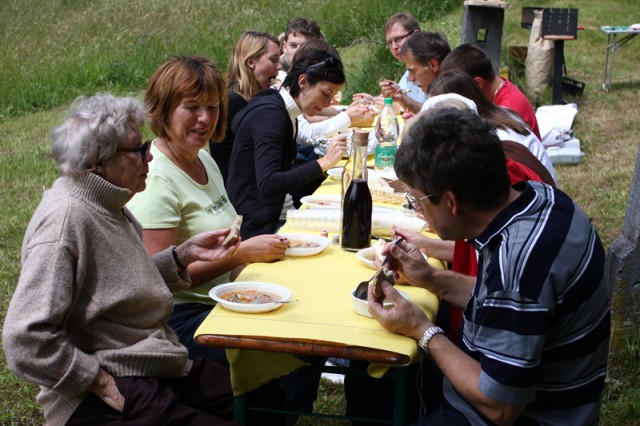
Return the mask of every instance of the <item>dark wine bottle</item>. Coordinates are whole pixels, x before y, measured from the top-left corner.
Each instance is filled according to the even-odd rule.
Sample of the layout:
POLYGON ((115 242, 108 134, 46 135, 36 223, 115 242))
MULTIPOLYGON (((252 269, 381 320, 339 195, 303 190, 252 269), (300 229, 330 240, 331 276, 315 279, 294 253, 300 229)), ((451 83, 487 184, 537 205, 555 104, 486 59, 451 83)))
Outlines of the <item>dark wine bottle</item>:
POLYGON ((354 157, 351 181, 344 195, 343 205, 341 247, 345 250, 356 251, 370 246, 372 227, 372 199, 367 180, 367 169, 366 165, 367 157, 368 131, 356 131, 353 136, 352 153, 354 157))

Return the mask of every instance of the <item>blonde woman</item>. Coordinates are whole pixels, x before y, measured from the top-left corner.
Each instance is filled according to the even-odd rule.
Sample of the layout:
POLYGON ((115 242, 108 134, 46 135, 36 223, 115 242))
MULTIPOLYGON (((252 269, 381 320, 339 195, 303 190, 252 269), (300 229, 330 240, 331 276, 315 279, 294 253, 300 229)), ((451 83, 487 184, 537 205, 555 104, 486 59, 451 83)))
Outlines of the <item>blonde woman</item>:
POLYGON ((220 143, 210 142, 210 151, 218 166, 224 181, 226 183, 233 142, 235 136, 231 130, 231 123, 236 114, 247 105, 249 100, 266 88, 270 87, 271 81, 276 78, 278 71, 283 68, 280 63, 280 45, 278 39, 267 33, 254 31, 246 31, 239 38, 230 57, 225 80, 227 88, 228 103, 227 128, 224 139, 220 143))

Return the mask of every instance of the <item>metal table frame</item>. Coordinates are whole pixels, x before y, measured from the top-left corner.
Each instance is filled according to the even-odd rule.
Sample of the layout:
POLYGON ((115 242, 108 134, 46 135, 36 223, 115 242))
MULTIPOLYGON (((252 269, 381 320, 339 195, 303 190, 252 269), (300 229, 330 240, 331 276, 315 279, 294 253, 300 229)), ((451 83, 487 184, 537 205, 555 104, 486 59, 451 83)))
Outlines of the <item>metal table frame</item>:
POLYGON ((604 69, 603 88, 606 92, 610 90, 612 83, 614 66, 615 54, 616 50, 639 34, 640 34, 640 30, 630 30, 628 27, 602 26, 601 31, 607 34, 607 44, 605 48, 605 60, 604 69), (618 39, 618 35, 622 35, 622 37, 618 39))

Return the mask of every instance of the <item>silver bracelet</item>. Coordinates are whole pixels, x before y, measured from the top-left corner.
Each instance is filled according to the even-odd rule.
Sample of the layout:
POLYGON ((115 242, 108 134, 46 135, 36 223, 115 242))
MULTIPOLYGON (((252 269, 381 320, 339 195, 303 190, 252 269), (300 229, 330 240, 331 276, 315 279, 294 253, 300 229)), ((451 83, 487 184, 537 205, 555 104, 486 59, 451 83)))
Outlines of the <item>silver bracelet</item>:
POLYGON ((427 329, 424 333, 422 337, 418 342, 418 346, 425 354, 429 355, 428 348, 428 343, 435 335, 440 334, 444 334, 444 331, 439 327, 434 325, 427 329))

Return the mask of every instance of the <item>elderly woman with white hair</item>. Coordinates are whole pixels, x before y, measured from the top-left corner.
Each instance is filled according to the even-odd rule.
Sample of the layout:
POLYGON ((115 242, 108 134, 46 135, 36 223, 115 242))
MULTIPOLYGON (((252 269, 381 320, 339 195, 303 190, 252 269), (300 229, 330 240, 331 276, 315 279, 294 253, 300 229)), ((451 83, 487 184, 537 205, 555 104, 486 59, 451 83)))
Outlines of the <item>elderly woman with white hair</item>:
POLYGON ((186 349, 166 322, 172 310, 171 292, 191 286, 186 266, 195 261, 219 259, 233 254, 238 244, 225 248, 222 243, 229 229, 204 232, 177 246, 171 246, 150 258, 142 242, 140 225, 124 206, 134 194, 144 190, 150 160, 149 142, 142 143, 140 128, 146 119, 142 103, 132 98, 116 98, 104 93, 76 100, 65 122, 53 131, 53 155, 61 175, 44 195, 27 228, 22 249, 22 271, 4 322, 3 347, 9 368, 19 377, 40 385, 39 403, 43 410, 47 425, 78 424, 232 424, 233 400, 228 370, 203 359, 189 360, 186 349))

